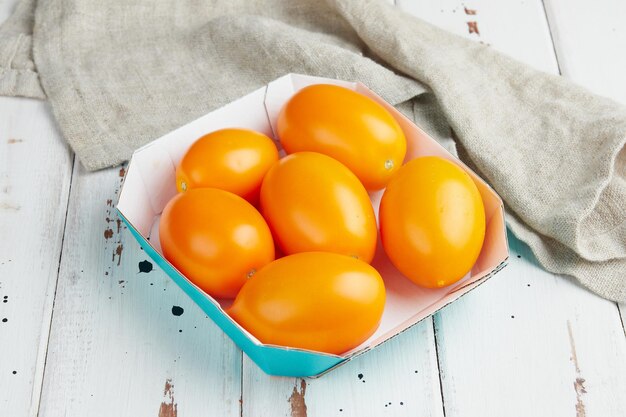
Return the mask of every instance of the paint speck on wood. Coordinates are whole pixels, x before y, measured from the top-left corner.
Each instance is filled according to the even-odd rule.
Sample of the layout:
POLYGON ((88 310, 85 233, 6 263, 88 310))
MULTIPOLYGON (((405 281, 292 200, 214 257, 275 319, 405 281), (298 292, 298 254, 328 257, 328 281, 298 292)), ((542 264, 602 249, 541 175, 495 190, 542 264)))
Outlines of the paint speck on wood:
POLYGON ((121 244, 119 244, 113 253, 112 260, 113 261, 115 261, 115 257, 117 254, 118 258, 117 265, 119 266, 121 262, 122 253, 123 249, 123 245, 121 244))
POLYGON ((476 21, 468 21, 470 22, 466 22, 468 26, 468 30, 470 34, 475 34, 480 35, 479 28, 478 30, 478 25, 476 21))
POLYGON ((575 369, 576 377, 573 383, 576 395, 576 402, 575 406, 576 412, 576 417, 586 417, 586 412, 585 405, 583 401, 583 395, 587 393, 585 386, 584 385, 586 379, 582 378, 577 356, 574 337, 570 322, 568 319, 567 326, 569 339, 571 351, 571 355, 570 359, 573 363, 575 369))
POLYGON ((164 393, 164 398, 160 406, 159 411, 158 417, 177 417, 177 404, 174 397, 174 385, 172 384, 172 380, 168 378, 165 382, 164 393))
POLYGON ((298 391, 298 383, 295 384, 291 395, 288 401, 291 407, 291 417, 307 417, 307 407, 305 401, 305 394, 307 385, 304 379, 300 379, 300 388, 298 391))
POLYGON ((19 139, 11 138, 7 140, 8 145, 9 144, 13 144, 25 142, 24 141, 23 139, 19 139))
POLYGON ((142 261, 141 261, 138 263, 139 273, 148 273, 152 271, 153 269, 153 265, 150 261, 146 260, 142 261))

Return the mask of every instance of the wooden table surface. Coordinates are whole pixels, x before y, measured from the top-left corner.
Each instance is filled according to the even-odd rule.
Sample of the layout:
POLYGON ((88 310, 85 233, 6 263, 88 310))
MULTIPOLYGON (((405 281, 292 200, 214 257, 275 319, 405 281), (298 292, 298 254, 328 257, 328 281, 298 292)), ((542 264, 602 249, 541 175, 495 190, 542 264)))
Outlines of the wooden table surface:
MULTIPOLYGON (((611 417, 626 416, 626 339, 624 329, 626 307, 588 293, 570 279, 548 273, 540 268, 527 246, 510 236, 511 258, 508 267, 484 285, 398 337, 321 378, 312 380, 265 376, 158 268, 154 267, 115 215, 114 207, 124 171, 121 167, 88 174, 63 141, 46 102, 20 98, 0 98, 0 393, 0 417, 113 416, 364 416, 371 415, 463 417, 482 416, 544 416, 611 417)), ((485 43, 539 69, 569 78, 597 92, 626 104, 626 0, 500 0, 397 0, 396 6, 458 34, 485 43)), ((0 1, 0 20, 5 20, 13 8, 15 0, 0 1)))

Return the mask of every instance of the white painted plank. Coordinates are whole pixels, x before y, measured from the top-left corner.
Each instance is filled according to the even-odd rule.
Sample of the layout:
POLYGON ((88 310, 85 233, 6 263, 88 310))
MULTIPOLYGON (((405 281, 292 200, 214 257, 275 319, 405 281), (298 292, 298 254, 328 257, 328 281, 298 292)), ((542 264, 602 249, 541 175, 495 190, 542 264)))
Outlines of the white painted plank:
MULTIPOLYGON (((626 400, 622 395, 626 390, 626 344, 615 304, 595 296, 565 278, 555 276, 542 270, 524 245, 513 238, 510 241, 514 257, 509 267, 493 280, 438 314, 435 319, 446 416, 539 415, 616 416, 626 408, 626 400)), ((415 14, 460 34, 482 40, 500 50, 545 71, 557 72, 544 13, 539 1, 494 2, 488 1, 458 2, 443 2, 451 7, 443 10, 439 2, 404 2, 403 7, 415 14), (467 33, 469 21, 476 21, 481 35, 467 33)))
POLYGON ((45 103, 36 100, 0 97, 0 390, 0 416, 34 416, 38 403, 60 254, 72 165, 72 154, 60 140, 45 103))
POLYGON ((588 88, 592 91, 626 104, 626 83, 625 79, 626 69, 626 28, 624 24, 626 17, 626 3, 622 0, 602 0, 591 3, 580 0, 545 0, 545 6, 561 71, 563 75, 588 88))
MULTIPOLYGON (((140 272, 140 263, 148 258, 123 225, 119 224, 113 208, 122 182, 118 168, 89 174, 77 163, 72 187, 41 402, 40 415, 45 417, 68 416, 144 416, 207 415, 240 415, 241 354, 230 340, 155 266, 151 272, 140 272), (178 317, 171 312, 174 306, 181 306, 185 312, 178 317)), ((144 270, 151 265, 143 263, 144 270)))
MULTIPOLYGON (((0 394, 0 416, 36 416, 44 368, 46 349, 65 220, 73 157, 67 146, 60 140, 46 103, 36 100, 0 97, 0 394)), ((16 4, 16 0, 0 2, 0 23, 7 19, 16 4)))
POLYGON ((330 416, 408 415, 444 417, 442 407, 432 321, 428 319, 375 349, 316 379, 298 379, 267 376, 248 358, 244 356, 243 389, 243 417, 288 415, 301 417, 330 416))

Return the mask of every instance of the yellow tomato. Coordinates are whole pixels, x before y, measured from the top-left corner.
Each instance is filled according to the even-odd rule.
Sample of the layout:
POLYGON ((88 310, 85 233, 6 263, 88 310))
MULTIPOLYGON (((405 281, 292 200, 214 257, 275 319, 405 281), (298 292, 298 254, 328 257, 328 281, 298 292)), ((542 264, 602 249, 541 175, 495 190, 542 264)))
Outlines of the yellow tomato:
POLYGON ((406 153, 406 140, 402 129, 393 117, 383 106, 366 96, 352 90, 334 85, 319 84, 306 87, 295 94, 282 109, 278 121, 278 135, 282 145, 287 152, 312 151, 322 153, 332 157, 346 165, 359 179, 368 190, 382 189, 402 164, 406 153))
POLYGON ((261 210, 271 229, 277 244, 285 254, 314 251, 334 252, 355 257, 369 263, 373 257, 376 245, 377 233, 376 222, 372 206, 366 191, 352 172, 339 162, 322 154, 310 152, 302 152, 290 155, 280 160, 269 170, 262 184, 260 200, 261 210))
POLYGON ((226 191, 212 188, 198 188, 177 195, 166 205, 161 217, 159 227, 159 238, 165 258, 191 281, 214 298, 234 298, 241 287, 253 273, 274 259, 274 246, 269 228, 260 214, 255 208, 242 198, 226 191))
POLYGON ((242 288, 228 312, 231 317, 263 343, 305 349, 334 354, 341 354, 359 345, 374 333, 379 324, 385 306, 385 288, 380 274, 372 267, 364 262, 342 255, 320 252, 309 252, 289 256, 276 260, 257 272, 242 288))
POLYGON ((418 285, 431 288, 447 286, 457 281, 470 271, 481 251, 485 233, 485 214, 482 199, 476 186, 468 174, 455 164, 439 157, 423 157, 412 160, 402 167, 388 185, 381 200, 379 215, 381 237, 384 248, 392 263, 406 276, 418 285))
POLYGON ((278 151, 273 141, 268 137, 252 130, 231 128, 215 131, 200 138, 192 145, 183 157, 176 171, 176 177, 177 190, 182 191, 197 188, 216 188, 231 192, 244 198, 252 203, 256 204, 262 179, 271 166, 278 160, 278 151))

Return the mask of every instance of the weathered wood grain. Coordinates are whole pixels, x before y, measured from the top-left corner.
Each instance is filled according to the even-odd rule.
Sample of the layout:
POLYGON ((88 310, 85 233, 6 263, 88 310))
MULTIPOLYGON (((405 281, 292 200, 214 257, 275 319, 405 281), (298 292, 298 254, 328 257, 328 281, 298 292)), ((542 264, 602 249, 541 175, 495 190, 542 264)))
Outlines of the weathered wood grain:
POLYGON ((117 168, 89 174, 77 163, 74 172, 66 228, 41 401, 40 416, 147 416, 206 415, 209 409, 212 416, 240 415, 241 353, 235 346, 187 297, 168 277, 152 264, 116 216, 114 206, 122 179, 123 169, 117 168))

